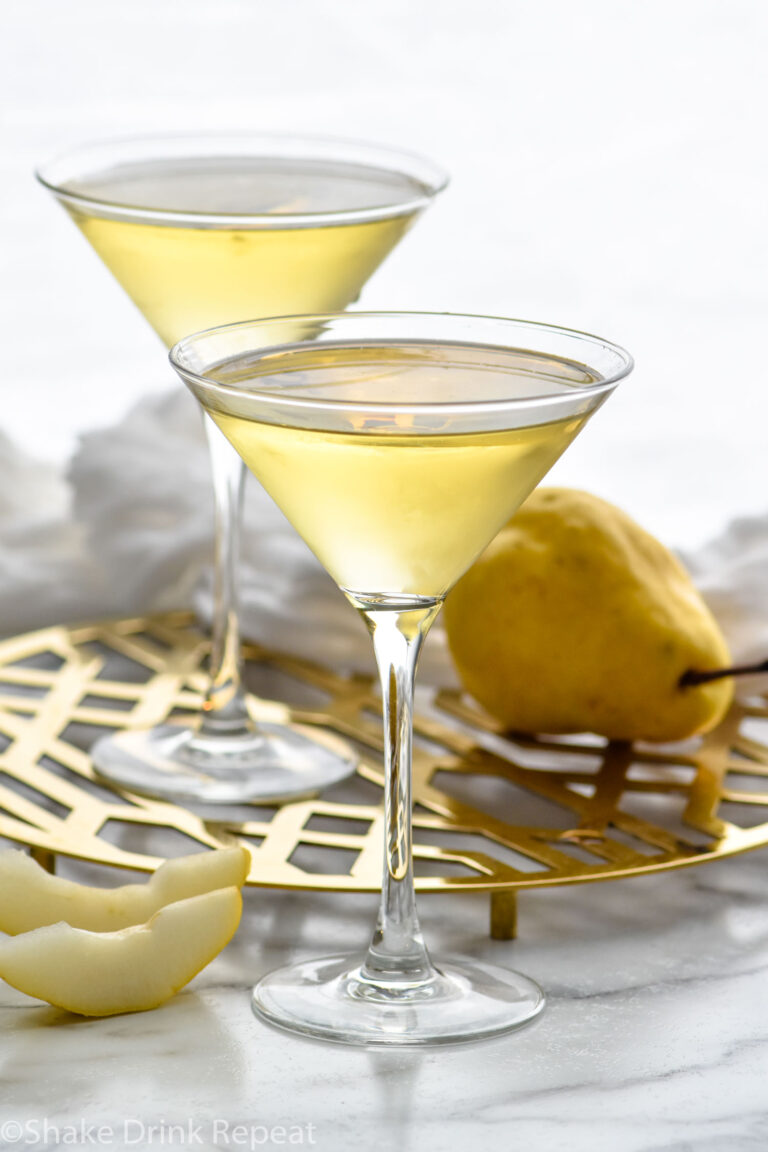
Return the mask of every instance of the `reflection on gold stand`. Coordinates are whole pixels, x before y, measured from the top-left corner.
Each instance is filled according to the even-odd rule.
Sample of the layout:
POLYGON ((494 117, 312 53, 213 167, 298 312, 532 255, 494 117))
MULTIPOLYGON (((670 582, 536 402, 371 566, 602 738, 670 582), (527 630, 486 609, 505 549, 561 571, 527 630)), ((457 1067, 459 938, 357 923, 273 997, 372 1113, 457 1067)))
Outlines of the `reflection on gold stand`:
MULTIPOLYGON (((362 752, 357 776, 318 798, 277 807, 249 806, 200 812, 107 789, 95 776, 87 748, 105 729, 152 726, 170 717, 188 720, 202 699, 207 641, 186 613, 48 629, 0 642, 0 836, 28 847, 39 862, 52 870, 57 853, 108 866, 151 871, 168 855, 239 836, 252 852, 251 884, 278 888, 376 892, 381 882, 381 730, 376 689, 369 677, 343 676, 308 662, 252 647, 247 649, 250 671, 275 699, 257 701, 257 718, 322 726, 329 740, 345 738, 362 752)), ((414 763, 414 829, 417 888, 423 892, 483 890, 491 893, 491 935, 500 940, 516 935, 516 893, 524 889, 645 874, 729 856, 768 843, 768 701, 736 704, 720 727, 702 740, 661 748, 648 745, 608 744, 592 735, 563 738, 503 737, 472 704, 447 691, 423 706, 417 718, 414 763)))

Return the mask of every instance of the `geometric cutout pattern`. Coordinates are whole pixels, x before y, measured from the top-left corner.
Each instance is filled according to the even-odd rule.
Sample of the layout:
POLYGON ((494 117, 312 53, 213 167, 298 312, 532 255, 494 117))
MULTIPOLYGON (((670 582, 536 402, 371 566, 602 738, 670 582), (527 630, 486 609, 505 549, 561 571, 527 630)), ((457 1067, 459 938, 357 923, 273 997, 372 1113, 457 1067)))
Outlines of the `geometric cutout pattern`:
MULTIPOLYGON (((188 720, 202 701, 208 643, 189 614, 178 614, 51 628, 0 642, 0 837, 31 847, 42 860, 61 854, 109 866, 151 871, 167 856, 241 838, 253 852, 250 885, 340 891, 376 891, 380 884, 382 848, 382 773, 378 691, 372 677, 342 675, 314 663, 247 645, 247 672, 259 689, 253 708, 257 719, 314 725, 353 744, 362 756, 356 776, 317 798, 283 805, 207 809, 203 813, 109 789, 95 777, 87 749, 104 731, 188 720)), ((414 760, 414 852, 419 891, 484 890, 501 896, 521 890, 646 874, 725 857, 768 843, 768 702, 761 698, 736 704, 717 730, 701 739, 667 747, 607 742, 595 736, 547 737, 504 735, 473 703, 453 692, 418 698, 414 760)))

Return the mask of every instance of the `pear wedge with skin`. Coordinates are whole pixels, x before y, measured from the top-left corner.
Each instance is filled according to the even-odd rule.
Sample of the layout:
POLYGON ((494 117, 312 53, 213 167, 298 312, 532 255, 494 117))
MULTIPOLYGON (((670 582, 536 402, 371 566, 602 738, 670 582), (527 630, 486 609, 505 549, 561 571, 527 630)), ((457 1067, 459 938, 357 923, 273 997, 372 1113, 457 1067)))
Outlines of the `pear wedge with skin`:
POLYGON ((250 854, 245 847, 236 846, 197 853, 164 862, 147 882, 111 888, 99 888, 77 883, 49 874, 22 851, 11 849, 0 851, 0 931, 12 936, 63 921, 73 927, 96 932, 114 932, 133 925, 143 925, 163 906, 219 889, 244 886, 250 865, 250 854))
POLYGON ((74 1013, 92 1018, 148 1010, 162 1005, 189 982, 221 952, 235 934, 241 918, 242 898, 238 887, 227 887, 169 904, 158 911, 147 924, 131 926, 116 932, 89 932, 63 923, 47 926, 0 941, 0 977, 17 990, 74 1013))

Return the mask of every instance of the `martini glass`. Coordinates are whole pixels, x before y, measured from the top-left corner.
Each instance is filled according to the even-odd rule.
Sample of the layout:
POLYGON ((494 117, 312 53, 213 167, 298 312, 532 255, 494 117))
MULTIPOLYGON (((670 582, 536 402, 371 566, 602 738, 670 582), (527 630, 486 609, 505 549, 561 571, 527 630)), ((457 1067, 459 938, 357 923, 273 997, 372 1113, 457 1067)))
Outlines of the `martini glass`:
POLYGON ((528 977, 488 964, 469 960, 430 961, 419 927, 414 899, 411 820, 412 685, 421 644, 448 591, 519 506, 633 364, 620 348, 583 333, 518 321, 452 315, 352 313, 247 323, 212 330, 183 339, 170 353, 175 368, 362 615, 372 636, 381 682, 385 751, 383 884, 379 916, 367 954, 358 957, 334 956, 292 965, 264 977, 253 992, 254 1011, 268 1021, 294 1031, 336 1041, 364 1044, 420 1044, 469 1040, 514 1029, 534 1017, 544 1005, 543 993, 528 977))
MULTIPOLYGON (((152 137, 83 146, 41 168, 37 177, 54 195, 167 346, 195 329, 258 316, 345 308, 447 180, 443 172, 421 157, 372 145, 319 137, 217 134, 152 137)), ((182 802, 228 802, 287 799, 313 794, 345 777, 355 768, 355 756, 340 740, 329 745, 306 729, 253 722, 242 682, 235 574, 244 471, 241 460, 211 420, 204 419, 214 478, 216 529, 210 677, 200 717, 193 726, 165 725, 146 730, 133 729, 98 740, 91 753, 98 772, 116 785, 147 795, 182 802)))

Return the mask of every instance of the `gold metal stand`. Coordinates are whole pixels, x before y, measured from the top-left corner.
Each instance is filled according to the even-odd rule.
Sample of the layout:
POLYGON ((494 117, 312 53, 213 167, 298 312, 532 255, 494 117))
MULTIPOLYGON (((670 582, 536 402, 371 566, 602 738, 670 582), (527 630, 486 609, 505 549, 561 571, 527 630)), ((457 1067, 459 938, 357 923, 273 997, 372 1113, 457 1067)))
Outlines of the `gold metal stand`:
MULTIPOLYGON (((346 677, 307 662, 255 648, 248 649, 249 671, 259 696, 258 718, 321 726, 329 739, 346 738, 362 752, 357 776, 316 799, 275 807, 249 806, 198 812, 110 790, 95 776, 87 748, 106 730, 190 719, 202 699, 207 642, 187 614, 51 628, 0 642, 0 837, 28 846, 37 860, 52 871, 58 854, 115 867, 152 871, 166 857, 238 836, 252 851, 251 885, 338 891, 376 891, 380 882, 382 821, 379 702, 371 678, 346 677)), ((736 704, 719 728, 703 739, 676 746, 609 744, 592 735, 563 738, 503 737, 472 704, 449 692, 423 704, 416 721, 414 838, 417 887, 421 892, 484 890, 491 892, 491 935, 501 940, 515 936, 517 892, 524 889, 645 874, 730 856, 768 843, 768 701, 736 704)))

